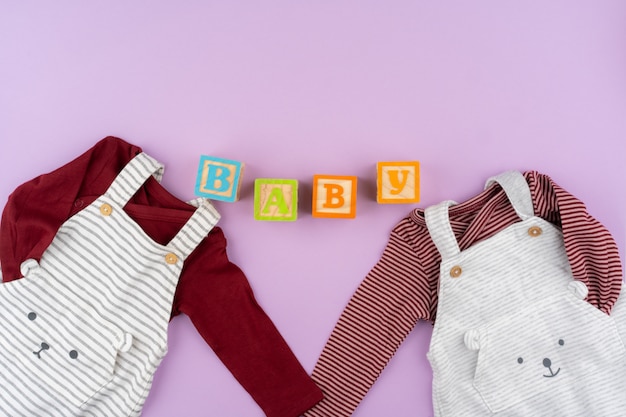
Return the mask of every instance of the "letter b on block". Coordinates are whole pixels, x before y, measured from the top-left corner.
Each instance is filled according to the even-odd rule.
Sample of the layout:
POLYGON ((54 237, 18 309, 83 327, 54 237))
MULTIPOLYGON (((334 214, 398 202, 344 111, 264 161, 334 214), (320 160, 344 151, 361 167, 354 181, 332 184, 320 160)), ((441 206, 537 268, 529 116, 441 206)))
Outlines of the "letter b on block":
POLYGON ((254 218, 257 220, 274 221, 295 221, 297 218, 297 204, 298 184, 297 180, 285 179, 255 179, 255 186, 254 218))
POLYGON ((419 162, 415 161, 409 162, 377 162, 377 202, 390 204, 414 203, 420 201, 419 168, 419 162))
POLYGON ((313 198, 312 217, 348 218, 356 218, 356 212, 357 176, 344 176, 314 175, 313 182, 313 198))
POLYGON ((240 162, 231 160, 208 156, 201 156, 196 183, 196 195, 212 199, 230 202, 238 201, 241 178, 243 172, 244 164, 240 162))

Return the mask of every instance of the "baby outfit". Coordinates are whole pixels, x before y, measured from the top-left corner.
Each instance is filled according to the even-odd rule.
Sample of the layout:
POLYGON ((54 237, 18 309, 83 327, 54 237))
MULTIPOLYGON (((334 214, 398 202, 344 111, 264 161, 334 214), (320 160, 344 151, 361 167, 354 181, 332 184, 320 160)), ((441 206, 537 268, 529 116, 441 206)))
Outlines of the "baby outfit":
POLYGON ((626 410, 626 351, 613 319, 584 301, 588 292, 586 284, 573 279, 560 230, 548 222, 535 216, 528 186, 520 172, 510 172, 494 178, 502 187, 521 220, 487 239, 461 252, 449 222, 448 211, 453 202, 448 201, 426 209, 425 218, 429 232, 442 257, 439 282, 438 317, 434 328, 428 355, 433 369, 433 402, 436 416, 477 416, 494 414, 519 417, 533 415, 558 416, 624 416, 626 410))
POLYGON ((23 279, 0 285, 0 342, 2 346, 0 382, 0 410, 6 416, 71 416, 82 415, 105 416, 133 416, 139 414, 150 387, 153 375, 167 350, 167 330, 174 293, 184 261, 217 222, 220 216, 206 199, 167 245, 156 243, 124 212, 123 207, 147 178, 162 168, 145 153, 140 153, 127 164, 104 194, 61 226, 52 242, 39 261, 27 260, 22 264, 23 279))
POLYGON ((326 397, 304 415, 333 417, 350 416, 413 326, 421 319, 435 322, 429 356, 433 370, 433 402, 436 416, 478 416, 495 414, 505 416, 549 415, 554 416, 626 416, 626 362, 623 340, 626 323, 622 297, 616 305, 622 284, 621 265, 616 245, 607 230, 588 214, 583 204, 543 174, 508 172, 488 182, 485 192, 462 204, 447 201, 424 210, 415 210, 395 227, 382 257, 359 287, 342 314, 314 369, 313 376, 326 397))
POLYGON ((58 169, 21 185, 10 196, 3 213, 0 228, 0 260, 5 284, 0 286, 2 300, 2 351, 7 352, 0 362, 22 363, 25 376, 14 372, 0 375, 0 415, 134 415, 139 413, 148 391, 152 375, 166 349, 165 329, 170 317, 186 313, 202 336, 269 417, 296 417, 322 398, 321 392, 304 370, 271 321, 257 303, 244 274, 227 259, 225 238, 220 228, 213 226, 219 216, 206 200, 197 208, 173 197, 159 183, 162 167, 136 147, 118 138, 108 137, 74 160, 58 169), (27 374, 34 370, 41 379, 33 382, 27 374), (19 335, 18 330, 25 336, 3 338, 4 333, 19 335))

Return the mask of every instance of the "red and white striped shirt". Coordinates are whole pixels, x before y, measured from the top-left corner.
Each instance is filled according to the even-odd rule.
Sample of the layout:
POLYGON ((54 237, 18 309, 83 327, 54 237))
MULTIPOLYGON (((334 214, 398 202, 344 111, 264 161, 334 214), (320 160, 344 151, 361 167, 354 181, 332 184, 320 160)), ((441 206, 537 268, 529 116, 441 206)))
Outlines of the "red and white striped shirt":
MULTIPOLYGON (((313 378, 324 393, 324 400, 305 413, 305 417, 339 417, 351 415, 406 337, 420 319, 434 322, 436 318, 440 255, 427 230, 423 209, 415 209, 392 229, 388 243, 380 259, 359 286, 341 315, 313 371, 313 378)), ((574 277, 587 285, 589 292, 587 300, 602 311, 609 314, 618 297, 622 282, 622 268, 616 243, 606 228, 590 215, 582 202, 559 186, 549 177, 534 171, 524 173, 531 191, 535 215, 555 224, 562 229, 566 251, 574 277)), ((499 184, 494 184, 478 195, 463 203, 450 207, 449 218, 461 251, 492 236, 519 219, 499 184)))

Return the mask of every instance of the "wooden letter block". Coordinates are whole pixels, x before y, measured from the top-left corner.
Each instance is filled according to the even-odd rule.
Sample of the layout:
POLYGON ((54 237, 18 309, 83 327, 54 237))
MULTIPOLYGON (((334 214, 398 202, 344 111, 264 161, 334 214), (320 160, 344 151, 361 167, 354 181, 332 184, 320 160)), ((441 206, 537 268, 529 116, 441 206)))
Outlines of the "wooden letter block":
POLYGON ((313 187, 312 216, 323 218, 356 218, 357 176, 314 175, 313 180, 313 187))
POLYGON ((239 198, 239 191, 244 167, 243 163, 237 161, 202 155, 200 160, 196 183, 195 193, 199 196, 229 202, 236 202, 239 198))
POLYGON ((390 204, 415 203, 420 201, 420 187, 419 164, 418 160, 408 162, 377 162, 377 203, 390 204))
POLYGON ((298 181, 291 179, 267 179, 257 178, 255 182, 254 217, 257 220, 270 221, 294 221, 297 219, 298 203, 298 181))

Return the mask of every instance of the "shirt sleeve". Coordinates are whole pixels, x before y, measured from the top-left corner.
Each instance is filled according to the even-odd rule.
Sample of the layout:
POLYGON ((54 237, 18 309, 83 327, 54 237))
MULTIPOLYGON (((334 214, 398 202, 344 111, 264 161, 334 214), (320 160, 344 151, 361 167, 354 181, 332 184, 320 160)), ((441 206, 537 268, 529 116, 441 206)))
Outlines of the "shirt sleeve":
POLYGON ((324 399, 304 415, 308 417, 346 417, 352 414, 419 319, 430 319, 431 303, 433 292, 432 286, 424 271, 415 249, 403 233, 409 222, 404 222, 394 229, 381 257, 357 289, 342 313, 324 348, 312 374, 314 381, 322 388, 324 399))
POLYGON ((214 228, 187 260, 177 292, 175 309, 188 315, 199 333, 242 386, 253 398, 268 417, 297 417, 322 399, 322 393, 306 372, 272 322, 259 305, 243 272, 234 264, 229 261, 226 252, 226 241, 220 228, 214 228))
POLYGON ((611 310, 618 298, 622 284, 622 266, 616 242, 606 227, 588 213, 587 209, 583 202, 559 186, 549 177, 531 170, 525 174, 533 196, 535 213, 543 218, 561 226, 565 247, 574 278, 585 283, 589 290, 587 301, 609 315, 611 310))

